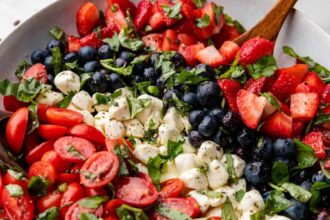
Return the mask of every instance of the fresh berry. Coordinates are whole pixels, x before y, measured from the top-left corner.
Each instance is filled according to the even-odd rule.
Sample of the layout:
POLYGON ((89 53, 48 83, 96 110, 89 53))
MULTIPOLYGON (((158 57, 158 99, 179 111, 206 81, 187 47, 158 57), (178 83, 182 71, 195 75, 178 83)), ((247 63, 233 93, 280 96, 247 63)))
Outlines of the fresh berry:
POLYGON ((153 6, 151 1, 149 0, 141 0, 138 4, 137 8, 136 15, 134 18, 133 22, 136 29, 139 30, 144 26, 152 14, 151 7, 152 9, 152 5, 153 6))
POLYGON ((232 132, 237 132, 238 130, 241 126, 241 121, 239 115, 233 112, 229 111, 225 114, 224 114, 220 122, 223 126, 225 130, 232 132))
POLYGON ((310 132, 310 133, 306 135, 303 139, 303 142, 308 145, 312 147, 314 151, 316 157, 320 158, 318 159, 323 159, 326 157, 326 153, 324 144, 323 140, 323 136, 321 132, 310 132))
POLYGON ((52 53, 52 48, 59 47, 62 52, 64 50, 64 46, 63 43, 60 42, 60 41, 53 39, 52 39, 48 42, 47 47, 47 51, 50 53, 52 53))
POLYGON ((234 61, 240 49, 240 48, 235 42, 231 41, 228 41, 224 42, 220 49, 220 54, 230 63, 234 61))
POLYGON ((290 107, 291 115, 293 119, 298 119, 306 121, 309 121, 316 115, 319 103, 319 98, 317 93, 297 93, 292 95, 291 96, 291 102, 290 107))
POLYGON ((321 95, 325 87, 325 85, 324 83, 317 74, 318 73, 312 72, 308 72, 305 77, 304 82, 311 88, 311 92, 316 92, 320 95, 321 95))
POLYGON ((238 107, 237 109, 236 99, 238 91, 242 88, 242 86, 238 81, 231 79, 220 79, 222 80, 218 80, 217 82, 221 89, 225 97, 231 111, 238 113, 238 107))
POLYGON ((173 57, 172 56, 172 61, 176 67, 185 66, 186 64, 185 58, 179 53, 175 53, 173 57))
POLYGON ((292 137, 295 137, 299 138, 301 133, 302 133, 305 125, 305 122, 300 120, 293 120, 292 127, 292 137))
POLYGON ((268 160, 272 158, 273 156, 273 143, 271 139, 262 137, 257 140, 259 141, 254 142, 254 145, 252 149, 252 155, 254 159, 259 160, 268 160))
POLYGON ((214 46, 209 46, 201 50, 197 53, 196 57, 200 62, 208 65, 214 68, 216 68, 222 65, 224 65, 228 64, 226 60, 219 52, 214 46))
POLYGON ((218 106, 221 100, 220 91, 221 93, 219 86, 214 82, 209 81, 199 85, 197 88, 197 97, 199 102, 202 106, 207 108, 214 107, 218 106))
POLYGON ((330 103, 330 84, 327 84, 323 89, 321 97, 321 102, 324 103, 330 103))
POLYGON ((196 64, 197 60, 197 53, 201 50, 205 48, 205 47, 202 43, 198 43, 198 44, 191 45, 186 47, 180 51, 179 52, 185 57, 186 61, 190 66, 194 66, 196 64))
POLYGON ((189 142, 192 146, 196 147, 200 146, 203 141, 203 139, 204 139, 202 135, 198 133, 198 131, 193 130, 188 133, 188 138, 189 142))
POLYGON ((134 3, 129 0, 107 0, 107 4, 108 8, 112 6, 113 4, 117 4, 120 8, 121 10, 125 12, 129 11, 130 16, 135 17, 136 11, 137 9, 134 3))
POLYGON ((76 53, 67 53, 64 57, 63 59, 64 63, 70 63, 78 60, 78 57, 76 53))
POLYGON ((200 106, 198 101, 197 96, 195 93, 189 92, 187 93, 185 93, 182 98, 183 101, 188 104, 194 109, 196 109, 200 106))
POLYGON ((95 60, 97 55, 97 51, 92 47, 88 46, 86 46, 82 47, 79 51, 78 56, 79 56, 79 60, 84 63, 88 61, 90 61, 95 60))
POLYGON ((188 116, 188 120, 190 124, 194 127, 196 127, 200 124, 203 119, 204 119, 205 115, 204 111, 200 110, 194 110, 190 112, 188 116))
POLYGON ((30 58, 31 58, 32 65, 33 64, 40 63, 44 63, 45 58, 50 54, 45 50, 43 49, 38 49, 34 51, 33 51, 30 58))
POLYGON ((198 72, 200 76, 202 76, 208 79, 214 79, 216 74, 215 73, 214 69, 210 66, 206 64, 201 63, 195 66, 196 72, 198 72))
POLYGON ((217 121, 214 117, 210 116, 205 116, 204 118, 198 126, 198 132, 202 135, 206 137, 209 137, 213 135, 217 131, 218 125, 219 125, 217 121))
POLYGON ((111 57, 112 56, 112 52, 110 46, 108 45, 102 45, 98 50, 98 55, 99 59, 107 59, 111 57))
POLYGON ((145 47, 150 48, 156 51, 161 51, 162 42, 163 38, 163 35, 161 34, 150 34, 142 37, 142 41, 144 42, 145 46, 145 47))
POLYGON ((161 28, 165 26, 166 25, 165 21, 165 17, 164 17, 163 13, 159 12, 157 12, 152 15, 151 16, 149 20, 149 24, 152 29, 152 30, 156 30, 161 28))
POLYGON ((78 11, 76 17, 76 23, 78 31, 78 32, 81 36, 85 36, 91 33, 98 23, 100 18, 99 11, 96 6, 96 5, 90 2, 86 2, 78 11))
POLYGON ((288 138, 279 138, 275 140, 273 144, 274 153, 276 157, 289 158, 291 158, 295 156, 296 150, 293 142, 292 139, 288 138))
POLYGON ((197 43, 197 42, 194 36, 193 36, 186 34, 178 34, 178 39, 180 42, 180 47, 185 48, 187 46, 193 45, 197 43))
POLYGON ((169 29, 165 31, 163 35, 162 45, 161 47, 163 51, 177 51, 179 44, 178 46, 177 34, 175 30, 169 29))
POLYGON ((119 4, 113 4, 112 6, 108 8, 105 12, 105 19, 107 26, 113 26, 117 27, 118 30, 121 30, 122 28, 127 26, 126 15, 125 17, 125 12, 121 10, 121 8, 117 5, 119 4))
POLYGON ((250 148, 255 141, 256 141, 255 134, 253 131, 247 128, 244 128, 240 131, 239 131, 236 137, 237 141, 239 145, 245 148, 250 148))
POLYGON ((292 206, 291 206, 282 212, 282 214, 290 219, 294 220, 298 220, 305 219, 305 218, 307 215, 307 210, 306 205, 305 205, 302 203, 293 199, 290 201, 292 201, 294 205, 292 206))
POLYGON ((69 53, 70 52, 78 52, 81 47, 80 40, 81 39, 73 36, 68 36, 67 40, 68 46, 69 53))
POLYGON ((220 48, 222 46, 224 42, 228 41, 232 41, 240 35, 240 34, 237 29, 234 25, 230 25, 226 23, 225 23, 222 28, 220 32, 221 33, 216 34, 212 36, 212 40, 215 44, 217 48, 220 48))
POLYGON ((244 86, 244 89, 257 95, 259 95, 263 90, 267 78, 265 77, 261 77, 257 79, 256 80, 252 78, 249 79, 244 86))
POLYGON ((254 185, 260 185, 267 182, 270 172, 270 167, 264 162, 251 162, 246 164, 244 172, 246 180, 254 185))
POLYGON ((265 122, 261 129, 263 133, 267 135, 272 138, 288 138, 292 137, 292 118, 287 115, 283 112, 276 112, 276 113, 269 117, 265 122))

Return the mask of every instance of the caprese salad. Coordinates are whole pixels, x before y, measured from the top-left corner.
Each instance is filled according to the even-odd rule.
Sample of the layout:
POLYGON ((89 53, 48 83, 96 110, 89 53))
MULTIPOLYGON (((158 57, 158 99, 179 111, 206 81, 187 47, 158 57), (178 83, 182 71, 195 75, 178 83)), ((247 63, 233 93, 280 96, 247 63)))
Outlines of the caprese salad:
POLYGON ((106 9, 100 10, 92 1, 82 4, 76 15, 77 36, 70 35, 58 27, 51 28, 49 32, 52 38, 45 47, 31 52, 30 61, 22 61, 15 72, 20 82, 16 84, 6 79, 0 80, 0 89, 5 110, 13 112, 1 131, 5 141, 1 142, 7 152, 0 155, 3 159, 0 177, 0 218, 14 220, 80 220, 188 220, 192 219, 207 220, 294 220, 307 219, 328 220, 330 215, 330 83, 330 72, 311 58, 300 56, 290 47, 283 47, 284 53, 296 59, 296 65, 279 69, 273 55, 274 43, 266 39, 253 38, 239 46, 233 40, 245 30, 238 22, 225 13, 223 8, 215 3, 198 0, 142 0, 136 5, 128 0, 108 0, 106 9), (15 161, 16 166, 5 163, 9 159, 15 161))

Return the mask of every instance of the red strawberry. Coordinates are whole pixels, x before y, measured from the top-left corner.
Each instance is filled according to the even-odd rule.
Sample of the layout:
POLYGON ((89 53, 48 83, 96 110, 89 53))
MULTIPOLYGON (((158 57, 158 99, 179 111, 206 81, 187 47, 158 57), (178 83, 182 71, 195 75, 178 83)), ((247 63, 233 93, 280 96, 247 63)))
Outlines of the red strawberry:
POLYGON ((330 103, 330 84, 327 84, 323 89, 321 98, 321 102, 324 103, 330 103))
POLYGON ((98 23, 99 21, 99 11, 96 6, 96 5, 90 2, 86 2, 78 11, 77 15, 76 16, 76 23, 78 32, 81 36, 85 36, 91 33, 98 23))
POLYGON ((155 13, 150 17, 149 22, 150 27, 151 25, 152 30, 155 30, 163 27, 167 24, 165 24, 165 19, 162 13, 161 12, 157 12, 155 13))
POLYGON ((130 13, 131 17, 135 17, 135 14, 137 9, 135 5, 135 4, 128 0, 107 0, 107 5, 108 7, 106 8, 110 8, 113 4, 117 4, 124 13, 126 14, 127 11, 129 11, 129 15, 130 13))
POLYGON ((24 81, 30 78, 33 78, 39 81, 40 83, 45 84, 47 83, 47 73, 46 69, 44 65, 40 63, 36 63, 28 69, 27 70, 22 78, 22 81, 24 81))
POLYGON ((78 52, 81 47, 80 42, 80 38, 79 38, 72 36, 68 36, 67 38, 68 48, 69 52, 78 52))
POLYGON ((202 63, 207 64, 212 67, 216 68, 222 65, 225 65, 229 63, 225 60, 225 59, 213 45, 211 46, 209 46, 203 49, 198 52, 196 58, 202 63))
POLYGON ((247 81, 244 87, 245 90, 246 88, 246 90, 255 94, 258 95, 263 91, 263 87, 264 87, 266 81, 266 77, 260 77, 259 79, 255 80, 252 78, 247 81))
POLYGON ((112 7, 108 8, 105 12, 105 19, 107 26, 115 26, 120 30, 124 27, 128 26, 127 25, 126 17, 124 13, 117 4, 113 4, 112 7))
POLYGON ((174 24, 174 29, 177 30, 178 33, 183 34, 187 34, 193 36, 194 36, 194 24, 193 22, 186 19, 184 19, 180 21, 175 25, 174 24))
POLYGON ((145 25, 152 14, 151 15, 151 10, 153 6, 151 1, 149 0, 141 0, 138 4, 137 8, 136 15, 134 18, 133 22, 137 30, 139 30, 145 25))
POLYGON ((311 132, 305 136, 303 140, 304 143, 312 147, 314 151, 316 157, 320 159, 324 159, 326 157, 326 153, 325 148, 323 141, 323 136, 321 132, 311 132))
POLYGON ((184 57, 186 61, 190 66, 194 66, 196 64, 197 60, 196 56, 199 51, 205 48, 205 47, 202 43, 198 43, 198 44, 193 45, 183 48, 180 52, 184 57))
POLYGON ((293 120, 292 127, 292 136, 298 138, 300 137, 300 135, 302 132, 304 128, 305 124, 305 122, 298 120, 293 120))
POLYGON ((193 21, 194 21, 193 9, 190 5, 186 4, 183 3, 181 7, 181 11, 182 15, 188 19, 188 20, 193 21))
POLYGON ((178 34, 178 39, 180 42, 180 46, 183 46, 184 47, 192 45, 197 43, 196 39, 193 36, 185 34, 178 34))
POLYGON ((221 47, 219 51, 220 51, 221 55, 223 55, 225 59, 229 62, 233 62, 235 60, 236 56, 240 49, 240 48, 235 42, 231 41, 226 41, 221 47))
POLYGON ((292 118, 287 115, 283 112, 278 111, 267 119, 261 129, 263 133, 267 135, 272 138, 291 138, 292 136, 292 118))
POLYGON ((293 93, 294 93, 295 89, 303 79, 308 69, 308 66, 304 64, 297 64, 293 66, 288 68, 279 69, 276 74, 278 75, 278 77, 274 84, 272 86, 271 91, 276 97, 282 101, 284 101, 293 93))
POLYGON ((306 121, 310 120, 316 115, 319 103, 319 98, 317 93, 297 93, 292 95, 291 96, 291 102, 290 107, 291 115, 293 119, 298 119, 306 121))
POLYGON ((161 51, 161 47, 163 36, 162 34, 148 34, 150 35, 146 35, 142 37, 142 41, 143 41, 146 47, 152 48, 156 50, 157 51, 161 51))
POLYGON ((252 129, 256 129, 257 128, 263 114, 265 105, 266 105, 264 97, 259 97, 256 95, 243 89, 241 89, 238 93, 236 103, 241 117, 246 126, 252 129))
POLYGON ((178 19, 172 18, 171 18, 164 12, 164 8, 165 6, 169 7, 173 7, 174 5, 174 3, 170 0, 156 0, 154 9, 163 14, 166 26, 168 27, 173 25, 177 20, 178 19))
POLYGON ((312 129, 312 131, 317 131, 322 133, 322 135, 323 141, 326 147, 330 147, 330 130, 326 128, 318 126, 314 126, 312 129))
POLYGON ((308 72, 305 77, 304 82, 305 82, 312 88, 312 92, 316 92, 320 95, 321 95, 323 90, 324 90, 325 85, 324 83, 315 72, 308 72))
POLYGON ((169 29, 165 31, 163 35, 162 46, 162 50, 165 51, 178 51, 179 44, 178 46, 177 32, 171 29, 169 29))
POLYGON ((242 87, 242 86, 238 81, 230 79, 220 79, 222 80, 217 80, 217 82, 223 93, 229 106, 229 107, 233 112, 238 113, 238 109, 237 107, 236 100, 237 94, 242 87))
POLYGON ((221 33, 216 34, 212 36, 212 40, 215 44, 217 48, 220 48, 222 46, 225 41, 231 41, 233 40, 241 34, 238 32, 236 27, 225 23, 220 32, 221 33))
POLYGON ((194 8, 195 10, 196 6, 193 0, 180 0, 182 3, 183 4, 189 5, 193 10, 194 8))
POLYGON ((116 26, 110 25, 101 29, 101 36, 97 36, 100 34, 96 32, 91 33, 91 34, 80 39, 80 43, 81 47, 84 46, 90 46, 95 48, 99 48, 102 44, 104 44, 100 39, 112 37, 115 32, 118 32, 118 30, 116 26))
POLYGON ((249 40, 245 42, 244 42, 240 49, 239 54, 239 63, 242 64, 250 64, 254 63, 262 57, 267 55, 271 55, 273 51, 274 47, 274 43, 266 39, 262 38, 253 38, 249 40))
POLYGON ((313 92, 313 90, 309 84, 306 82, 304 81, 298 85, 295 89, 294 93, 306 93, 313 92))

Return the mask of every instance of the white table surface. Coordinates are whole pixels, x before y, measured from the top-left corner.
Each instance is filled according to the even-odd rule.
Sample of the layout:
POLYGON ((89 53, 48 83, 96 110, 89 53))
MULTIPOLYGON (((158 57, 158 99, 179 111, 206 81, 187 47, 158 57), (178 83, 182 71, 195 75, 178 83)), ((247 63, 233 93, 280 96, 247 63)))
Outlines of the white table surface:
MULTIPOLYGON (((0 0, 0 43, 13 30, 16 26, 21 24, 24 20, 28 18, 33 14, 50 4, 57 0, 0 0)), ((326 31, 330 34, 330 0, 298 0, 296 8, 300 10, 326 31)))

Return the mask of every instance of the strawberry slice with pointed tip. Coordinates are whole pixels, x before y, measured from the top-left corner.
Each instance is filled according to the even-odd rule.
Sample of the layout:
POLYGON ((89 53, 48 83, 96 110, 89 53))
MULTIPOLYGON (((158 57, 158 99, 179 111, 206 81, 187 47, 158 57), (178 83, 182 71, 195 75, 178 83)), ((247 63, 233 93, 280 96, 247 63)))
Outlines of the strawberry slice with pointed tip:
POLYGON ((122 11, 118 5, 119 4, 113 4, 112 6, 108 8, 105 12, 105 19, 107 26, 112 26, 110 27, 116 26, 118 30, 120 30, 124 27, 127 27, 128 25, 126 19, 125 13, 122 11))
POLYGON ((255 94, 258 95, 263 91, 263 87, 264 87, 266 81, 266 77, 260 77, 260 78, 255 80, 255 79, 252 78, 247 81, 244 87, 245 90, 246 88, 246 90, 255 94))
POLYGON ((107 0, 107 8, 111 7, 114 4, 118 4, 118 5, 122 11, 126 13, 128 11, 131 17, 135 17, 135 14, 137 9, 134 3, 129 0, 107 0))
POLYGON ((184 57, 186 61, 190 66, 194 66, 197 62, 197 57, 196 59, 197 53, 201 50, 205 48, 205 46, 201 43, 196 43, 198 44, 191 45, 186 47, 179 51, 184 57))
POLYGON ((47 83, 47 73, 46 69, 44 65, 40 63, 37 63, 35 64, 29 68, 27 70, 22 78, 22 81, 25 81, 30 78, 33 78, 39 81, 40 83, 45 84, 47 83))
POLYGON ((178 51, 179 45, 178 46, 177 32, 175 30, 169 29, 165 31, 163 35, 162 48, 163 51, 178 51))
POLYGON ((239 52, 240 48, 235 42, 231 41, 225 41, 219 50, 221 55, 229 62, 233 62, 234 61, 236 57, 238 52, 239 52))
POLYGON ((318 109, 319 103, 319 98, 318 93, 297 93, 292 95, 291 96, 290 109, 292 118, 295 119, 299 119, 305 121, 310 121, 316 114, 318 109))
POLYGON ((80 38, 72 36, 68 36, 67 38, 68 48, 69 52, 78 52, 81 47, 80 40, 80 38))
POLYGON ((214 68, 216 68, 222 65, 227 65, 228 63, 225 59, 213 45, 211 46, 209 46, 203 49, 198 52, 196 57, 200 62, 208 65, 214 68))
POLYGON ((242 87, 242 86, 238 81, 231 79, 218 79, 217 82, 223 93, 225 97, 227 104, 228 102, 229 107, 233 112, 238 113, 238 110, 236 102, 236 98, 239 91, 242 87))
POLYGON ((308 72, 305 77, 304 82, 311 87, 312 91, 310 92, 316 92, 320 95, 321 95, 323 90, 324 90, 325 86, 325 84, 315 72, 308 72))
POLYGON ((91 33, 98 23, 100 18, 99 13, 99 11, 94 3, 88 2, 86 2, 78 11, 76 17, 76 23, 78 32, 81 36, 85 36, 91 33))
POLYGON ((151 10, 153 6, 152 2, 149 0, 141 0, 138 4, 136 14, 133 21, 135 28, 138 30, 142 29, 142 28, 148 21, 148 20, 152 14, 152 10, 151 10))
POLYGON ((318 131, 319 132, 311 132, 306 135, 303 140, 304 143, 312 147, 314 151, 315 156, 320 159, 324 159, 326 157, 326 153, 325 148, 323 141, 323 137, 322 133, 318 131))
POLYGON ((287 115, 284 112, 278 111, 271 116, 267 119, 261 129, 263 133, 270 137, 275 139, 278 138, 291 138, 292 136, 292 118, 287 115))
POLYGON ((149 22, 150 27, 151 25, 152 30, 156 30, 161 28, 165 26, 166 25, 165 22, 165 18, 161 12, 157 12, 155 13, 150 17, 149 22))

